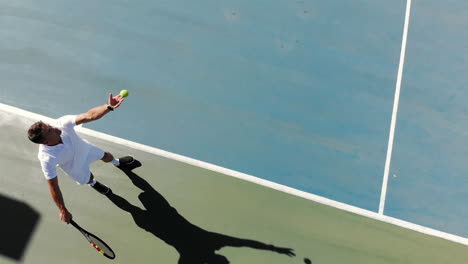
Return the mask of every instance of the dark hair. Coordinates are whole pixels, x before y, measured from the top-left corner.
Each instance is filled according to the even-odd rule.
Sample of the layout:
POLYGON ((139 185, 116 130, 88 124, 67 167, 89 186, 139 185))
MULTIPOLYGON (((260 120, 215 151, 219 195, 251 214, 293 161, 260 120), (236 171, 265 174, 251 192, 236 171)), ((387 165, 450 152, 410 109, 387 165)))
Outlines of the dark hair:
POLYGON ((47 124, 43 123, 45 122, 39 121, 31 125, 31 126, 28 131, 28 136, 29 140, 35 143, 40 144, 42 143, 44 139, 42 134, 44 126, 47 124))

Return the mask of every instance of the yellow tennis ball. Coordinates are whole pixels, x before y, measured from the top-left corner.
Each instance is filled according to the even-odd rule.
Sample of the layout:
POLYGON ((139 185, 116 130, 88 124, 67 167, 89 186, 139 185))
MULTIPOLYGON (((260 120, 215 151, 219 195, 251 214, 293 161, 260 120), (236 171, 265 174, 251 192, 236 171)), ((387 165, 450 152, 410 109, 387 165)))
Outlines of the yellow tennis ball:
POLYGON ((123 98, 126 98, 129 94, 127 90, 122 90, 121 89, 120 94, 123 98))

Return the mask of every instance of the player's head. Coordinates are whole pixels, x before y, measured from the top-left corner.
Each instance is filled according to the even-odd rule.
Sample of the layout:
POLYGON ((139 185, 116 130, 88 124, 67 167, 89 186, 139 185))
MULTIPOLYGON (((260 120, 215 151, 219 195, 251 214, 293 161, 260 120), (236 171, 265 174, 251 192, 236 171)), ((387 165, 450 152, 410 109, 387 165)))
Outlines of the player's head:
POLYGON ((40 120, 32 125, 31 126, 28 131, 28 136, 29 140, 33 142, 38 144, 42 144, 44 140, 44 136, 43 133, 45 130, 46 124, 40 120))
POLYGON ((31 126, 28 131, 28 136, 29 140, 37 144, 54 145, 61 141, 60 140, 60 130, 49 125, 41 121, 39 121, 31 125, 31 126))
POLYGON ((208 264, 228 264, 230 263, 228 259, 222 255, 214 254, 207 259, 205 263, 208 264))

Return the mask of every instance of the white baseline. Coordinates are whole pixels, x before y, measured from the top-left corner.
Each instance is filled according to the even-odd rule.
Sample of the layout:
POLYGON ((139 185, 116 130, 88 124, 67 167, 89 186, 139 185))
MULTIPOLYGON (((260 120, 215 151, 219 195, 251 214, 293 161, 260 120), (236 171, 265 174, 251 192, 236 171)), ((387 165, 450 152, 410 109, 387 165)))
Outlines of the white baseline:
MULTIPOLYGON (((464 245, 468 245, 468 239, 412 223, 380 214, 367 210, 329 199, 292 188, 236 171, 228 169, 201 161, 155 148, 113 136, 82 127, 76 127, 77 131, 83 134, 136 149, 142 151, 164 157, 209 170, 247 181, 296 196, 312 201, 363 216, 426 234, 459 243, 464 245)), ((46 122, 52 120, 51 118, 0 103, 0 111, 7 112, 16 115, 35 120, 42 120, 46 122)))

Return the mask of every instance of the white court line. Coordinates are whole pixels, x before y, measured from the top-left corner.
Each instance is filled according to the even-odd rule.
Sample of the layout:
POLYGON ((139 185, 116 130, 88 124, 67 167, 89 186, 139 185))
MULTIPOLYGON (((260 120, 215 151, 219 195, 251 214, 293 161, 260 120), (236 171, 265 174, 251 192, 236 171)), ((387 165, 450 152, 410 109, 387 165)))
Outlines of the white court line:
MULTIPOLYGON (((405 221, 353 206, 326 198, 305 192, 286 186, 255 177, 250 175, 235 171, 194 159, 176 154, 152 147, 123 139, 82 127, 77 127, 76 130, 83 134, 114 143, 126 146, 142 151, 174 160, 216 172, 247 181, 309 200, 349 212, 391 224, 422 233, 448 240, 468 246, 468 239, 405 221)), ((0 111, 6 112, 34 120, 42 120, 46 122, 51 120, 51 118, 40 115, 7 105, 0 103, 0 111)))
POLYGON ((406 48, 407 38, 409 23, 411 4, 411 0, 407 0, 406 10, 402 42, 400 58, 399 66, 398 70, 396 86, 392 116, 389 135, 388 146, 385 165, 384 172, 381 194, 379 208, 378 213, 382 215, 384 214, 385 203, 387 190, 388 180, 393 148, 395 130, 398 110, 402 78, 405 58, 405 54, 406 48))

